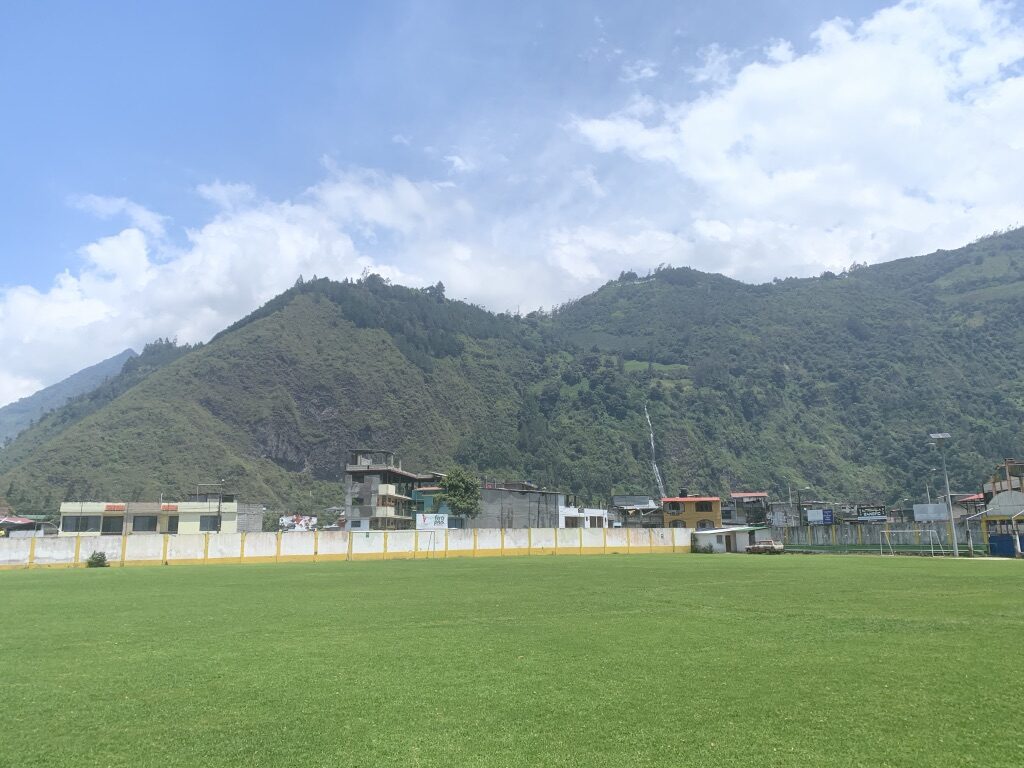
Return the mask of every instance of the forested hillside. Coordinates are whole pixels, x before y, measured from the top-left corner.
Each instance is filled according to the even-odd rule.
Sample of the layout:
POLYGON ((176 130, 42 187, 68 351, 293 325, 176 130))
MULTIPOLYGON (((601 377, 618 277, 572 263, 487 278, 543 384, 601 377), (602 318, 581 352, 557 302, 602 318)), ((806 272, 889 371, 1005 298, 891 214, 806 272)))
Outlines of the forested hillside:
POLYGON ((343 284, 320 279, 299 284, 199 348, 175 350, 162 364, 56 411, 0 454, 0 487, 20 511, 50 511, 61 498, 137 498, 180 495, 199 482, 221 479, 248 498, 292 510, 336 505, 345 451, 360 445, 394 449, 414 468, 443 468, 455 461, 490 476, 525 478, 602 502, 614 491, 655 492, 644 404, 649 405, 661 470, 671 490, 785 489, 810 485, 819 497, 892 502, 921 496, 936 458, 925 445, 928 432, 940 429, 955 435, 949 456, 953 486, 973 491, 995 460, 1023 453, 1024 361, 1024 233, 1016 230, 960 249, 832 274, 755 286, 681 267, 639 277, 629 273, 549 315, 505 316, 446 299, 441 284, 421 291, 388 284, 377 276, 343 284))

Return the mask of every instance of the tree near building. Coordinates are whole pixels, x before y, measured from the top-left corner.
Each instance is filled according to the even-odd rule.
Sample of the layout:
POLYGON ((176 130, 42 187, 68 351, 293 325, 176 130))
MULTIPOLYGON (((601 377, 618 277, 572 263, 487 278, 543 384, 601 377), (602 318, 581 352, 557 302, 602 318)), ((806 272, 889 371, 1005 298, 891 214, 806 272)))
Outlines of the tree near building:
POLYGON ((480 484, 476 477, 461 467, 453 466, 440 483, 443 492, 439 495, 439 501, 447 505, 453 514, 466 517, 476 517, 480 510, 480 484))

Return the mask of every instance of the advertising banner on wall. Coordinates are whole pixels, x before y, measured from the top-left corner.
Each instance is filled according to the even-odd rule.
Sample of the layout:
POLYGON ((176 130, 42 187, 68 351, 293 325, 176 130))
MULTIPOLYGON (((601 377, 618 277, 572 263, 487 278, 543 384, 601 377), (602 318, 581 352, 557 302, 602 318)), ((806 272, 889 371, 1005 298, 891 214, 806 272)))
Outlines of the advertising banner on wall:
POLYGON ((947 521, 949 516, 947 508, 945 504, 936 504, 914 504, 913 508, 914 518, 915 522, 947 521))
POLYGON ((443 530, 448 528, 448 514, 416 514, 416 530, 443 530))

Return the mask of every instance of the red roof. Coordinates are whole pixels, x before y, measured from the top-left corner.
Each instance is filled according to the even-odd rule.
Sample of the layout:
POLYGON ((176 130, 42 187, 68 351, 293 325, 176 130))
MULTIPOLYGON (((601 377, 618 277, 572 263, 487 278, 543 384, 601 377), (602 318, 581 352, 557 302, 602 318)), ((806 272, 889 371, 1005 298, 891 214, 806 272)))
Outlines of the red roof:
POLYGON ((966 502, 980 501, 984 499, 984 494, 980 493, 959 498, 957 503, 966 502))
POLYGON ((15 516, 8 516, 6 517, 0 517, 0 524, 17 525, 23 525, 32 524, 35 522, 31 519, 15 516))
POLYGON ((730 494, 731 498, 767 498, 768 494, 767 492, 734 492, 730 494))
POLYGON ((686 502, 688 501, 695 502, 710 501, 708 502, 720 501, 719 497, 686 496, 688 497, 669 497, 660 499, 663 503, 670 502, 686 502))

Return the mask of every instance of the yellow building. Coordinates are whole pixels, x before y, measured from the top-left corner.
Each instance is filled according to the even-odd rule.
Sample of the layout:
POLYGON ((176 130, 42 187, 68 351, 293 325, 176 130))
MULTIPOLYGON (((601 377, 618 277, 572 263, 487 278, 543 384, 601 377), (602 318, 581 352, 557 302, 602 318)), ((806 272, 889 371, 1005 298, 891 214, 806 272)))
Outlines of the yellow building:
POLYGON ((201 495, 182 502, 63 502, 60 507, 61 521, 59 536, 141 534, 150 533, 191 534, 208 532, 262 531, 262 508, 257 505, 238 503, 234 496, 212 494, 208 496, 201 495))
POLYGON ((703 496, 680 496, 661 499, 665 527, 683 527, 698 530, 718 528, 722 527, 721 508, 721 499, 717 497, 703 496))

